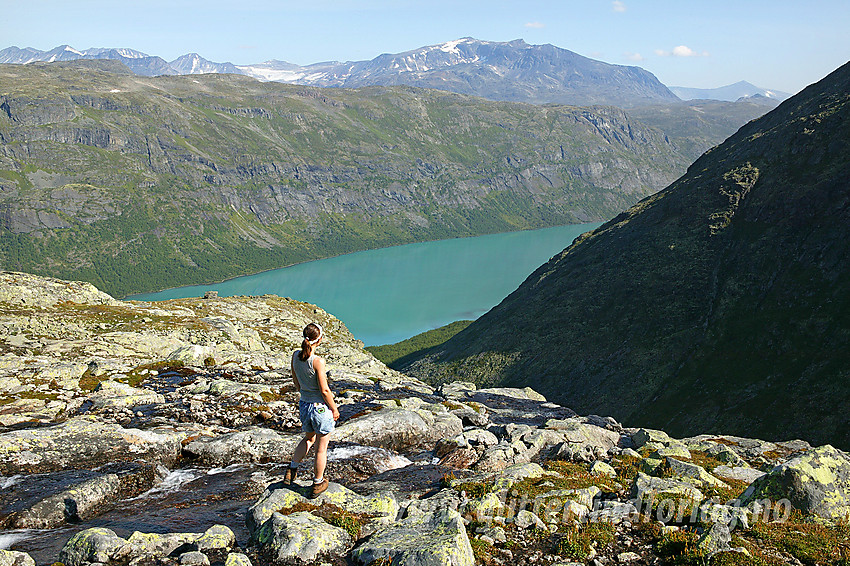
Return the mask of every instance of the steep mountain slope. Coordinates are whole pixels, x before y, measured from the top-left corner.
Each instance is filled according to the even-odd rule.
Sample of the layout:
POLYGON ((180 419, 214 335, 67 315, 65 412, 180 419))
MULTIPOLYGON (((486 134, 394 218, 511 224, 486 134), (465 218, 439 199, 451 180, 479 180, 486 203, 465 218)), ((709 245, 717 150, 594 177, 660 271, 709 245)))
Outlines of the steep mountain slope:
POLYGON ((116 62, 81 62, 1 66, 0 76, 0 263, 4 268, 91 281, 116 295, 213 280, 346 252, 398 243, 604 219, 663 187, 681 173, 689 161, 660 132, 630 119, 623 111, 491 102, 461 95, 403 87, 379 87, 358 90, 327 89, 267 83, 234 74, 149 78, 103 71, 123 68, 116 62))
POLYGON ((371 85, 407 85, 475 95, 495 100, 582 105, 602 104, 626 107, 653 102, 669 102, 679 100, 655 76, 641 68, 613 65, 594 60, 552 45, 530 45, 521 40, 493 42, 464 38, 443 44, 424 47, 398 54, 383 54, 370 61, 321 63, 304 67, 295 73, 291 68, 286 74, 269 75, 251 66, 240 66, 243 72, 259 77, 317 86, 356 87, 371 85))
POLYGON ((850 359, 850 161, 850 63, 741 130, 694 163, 683 178, 583 237, 534 273, 501 304, 406 371, 439 380, 461 378, 486 383, 530 385, 578 411, 615 415, 630 424, 660 426, 674 433, 728 431, 778 438, 798 437, 850 447, 850 359))

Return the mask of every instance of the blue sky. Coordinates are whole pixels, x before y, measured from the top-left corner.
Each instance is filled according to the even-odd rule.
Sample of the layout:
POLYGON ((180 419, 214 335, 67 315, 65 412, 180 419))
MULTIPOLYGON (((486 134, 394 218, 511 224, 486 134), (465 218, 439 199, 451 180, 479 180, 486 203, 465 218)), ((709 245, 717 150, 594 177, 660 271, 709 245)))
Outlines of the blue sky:
POLYGON ((0 0, 0 48, 12 45, 47 50, 64 43, 79 49, 94 47, 131 47, 170 61, 192 50, 213 61, 246 64, 276 59, 305 64, 328 60, 359 60, 465 37, 496 41, 522 39, 533 44, 548 43, 611 63, 642 66, 668 85, 710 88, 745 80, 762 87, 795 93, 850 60, 850 0, 614 0, 527 0, 523 1, 441 0, 314 0, 309 2, 260 0, 127 0, 0 0))

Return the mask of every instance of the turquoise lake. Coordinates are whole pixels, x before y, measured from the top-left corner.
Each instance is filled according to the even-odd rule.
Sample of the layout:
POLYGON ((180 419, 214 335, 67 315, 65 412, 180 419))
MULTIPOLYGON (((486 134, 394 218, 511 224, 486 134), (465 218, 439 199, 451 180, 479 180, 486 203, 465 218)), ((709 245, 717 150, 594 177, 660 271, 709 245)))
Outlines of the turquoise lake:
POLYGON ((578 235, 598 227, 599 223, 592 223, 411 244, 358 252, 237 278, 216 284, 180 287, 150 294, 133 295, 127 299, 152 301, 201 296, 208 290, 217 290, 220 296, 274 294, 316 304, 343 321, 355 336, 367 345, 377 345, 397 342, 422 332, 462 319, 475 319, 499 303, 539 266, 569 245, 578 235))

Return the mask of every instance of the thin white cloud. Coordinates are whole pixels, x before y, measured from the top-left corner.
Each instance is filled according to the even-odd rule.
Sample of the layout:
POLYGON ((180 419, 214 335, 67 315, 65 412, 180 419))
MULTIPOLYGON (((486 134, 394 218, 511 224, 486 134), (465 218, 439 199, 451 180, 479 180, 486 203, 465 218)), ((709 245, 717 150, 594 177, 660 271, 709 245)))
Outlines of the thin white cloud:
POLYGON ((545 27, 545 24, 536 21, 534 22, 529 22, 525 24, 525 28, 541 29, 545 27))
POLYGON ((621 13, 626 11, 627 9, 626 5, 620 0, 614 0, 612 4, 613 11, 616 12, 621 13))
POLYGON ((675 47, 674 47, 672 51, 668 51, 660 49, 655 49, 655 54, 659 56, 690 57, 708 57, 709 53, 705 51, 701 52, 698 52, 685 45, 680 45, 675 47))
POLYGON ((627 52, 625 53, 624 54, 625 58, 631 61, 637 62, 644 61, 645 59, 646 58, 639 53, 635 53, 627 52))

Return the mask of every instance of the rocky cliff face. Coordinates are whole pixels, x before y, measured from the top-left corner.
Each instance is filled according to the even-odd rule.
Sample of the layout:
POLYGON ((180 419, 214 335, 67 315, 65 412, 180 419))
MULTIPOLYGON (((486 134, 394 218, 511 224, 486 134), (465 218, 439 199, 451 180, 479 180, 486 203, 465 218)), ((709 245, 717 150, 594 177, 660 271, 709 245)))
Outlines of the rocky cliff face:
POLYGON ((344 564, 485 565, 513 562, 552 565, 571 561, 642 564, 695 562, 717 556, 729 563, 839 563, 850 505, 850 456, 829 446, 814 448, 802 441, 769 442, 720 434, 674 439, 661 431, 625 427, 609 417, 581 416, 527 388, 480 388, 459 381, 436 388, 387 368, 362 349, 339 321, 315 306, 273 296, 187 299, 159 303, 119 302, 89 285, 2 271, 0 285, 0 526, 11 550, 0 550, 0 561, 23 566, 60 561, 68 566, 145 564, 186 565, 344 564), (331 487, 317 499, 308 499, 311 460, 306 461, 294 486, 284 487, 279 480, 299 439, 296 400, 287 367, 304 323, 321 321, 328 337, 321 347, 342 417, 332 435, 327 474, 331 487))
POLYGON ((607 218, 670 182, 689 161, 661 132, 630 119, 622 110, 607 108, 544 107, 490 102, 460 95, 402 87, 353 90, 313 88, 264 83, 233 75, 146 78, 109 72, 76 63, 10 65, 0 68, 0 250, 4 267, 88 280, 118 294, 218 279, 365 248, 415 241, 607 218))
POLYGON ((850 447, 847 396, 848 300, 848 192, 850 176, 848 145, 850 66, 844 66, 739 132, 695 162, 680 180, 621 214, 544 265, 505 301, 409 370, 415 375, 447 379, 465 378, 486 384, 531 385, 556 400, 583 411, 594 411, 683 434, 711 431, 758 434, 772 439, 793 436, 850 447))

